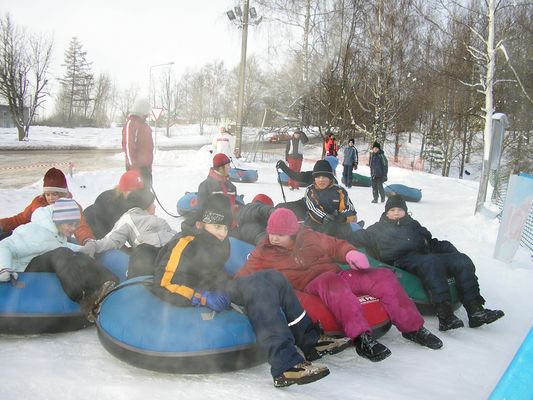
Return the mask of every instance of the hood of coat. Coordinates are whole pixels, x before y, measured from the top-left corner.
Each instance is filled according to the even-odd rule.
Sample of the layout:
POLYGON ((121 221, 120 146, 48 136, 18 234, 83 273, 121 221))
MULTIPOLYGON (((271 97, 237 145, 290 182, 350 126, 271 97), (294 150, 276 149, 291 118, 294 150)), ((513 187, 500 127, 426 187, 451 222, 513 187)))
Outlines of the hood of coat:
POLYGON ((52 219, 52 211, 53 204, 48 206, 39 208, 34 211, 31 218, 31 222, 57 235, 59 232, 56 225, 52 219))

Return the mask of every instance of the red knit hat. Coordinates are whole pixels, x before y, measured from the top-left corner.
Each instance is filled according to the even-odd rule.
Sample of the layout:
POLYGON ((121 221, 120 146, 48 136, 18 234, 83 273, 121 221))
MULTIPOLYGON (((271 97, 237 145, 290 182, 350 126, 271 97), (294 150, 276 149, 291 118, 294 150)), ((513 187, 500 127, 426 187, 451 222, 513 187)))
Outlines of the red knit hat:
POLYGON ((68 193, 68 189, 67 185, 66 178, 62 171, 58 169, 54 168, 50 168, 44 175, 43 184, 43 192, 51 192, 68 193))
POLYGON ((213 168, 217 168, 230 163, 230 159, 229 158, 226 154, 222 153, 217 153, 213 158, 213 168))
POLYGON ((274 206, 273 200, 268 196, 264 194, 258 194, 252 199, 252 203, 254 203, 259 202, 272 207, 274 206))
POLYGON ((138 170, 129 170, 122 175, 120 179, 119 183, 117 187, 121 192, 131 192, 135 190, 144 188, 144 182, 138 170))
POLYGON ((300 227, 298 220, 294 212, 288 209, 284 208, 279 208, 274 211, 270 216, 268 220, 267 227, 267 234, 289 235, 293 235, 299 231, 300 227))

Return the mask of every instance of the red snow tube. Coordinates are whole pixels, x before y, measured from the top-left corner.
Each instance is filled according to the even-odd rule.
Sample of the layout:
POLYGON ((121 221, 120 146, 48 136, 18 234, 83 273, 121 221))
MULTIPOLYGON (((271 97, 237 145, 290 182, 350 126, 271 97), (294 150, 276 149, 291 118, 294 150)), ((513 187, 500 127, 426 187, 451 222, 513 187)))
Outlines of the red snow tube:
MULTIPOLYGON (((342 328, 328 308, 322 302, 318 296, 312 295, 299 291, 295 291, 300 302, 311 318, 313 322, 320 321, 325 332, 329 334, 344 335, 342 328)), ((391 323, 388 315, 383 306, 378 299, 368 295, 359 296, 359 300, 362 305, 364 316, 373 330, 373 336, 378 338, 384 335, 391 327, 391 323)))

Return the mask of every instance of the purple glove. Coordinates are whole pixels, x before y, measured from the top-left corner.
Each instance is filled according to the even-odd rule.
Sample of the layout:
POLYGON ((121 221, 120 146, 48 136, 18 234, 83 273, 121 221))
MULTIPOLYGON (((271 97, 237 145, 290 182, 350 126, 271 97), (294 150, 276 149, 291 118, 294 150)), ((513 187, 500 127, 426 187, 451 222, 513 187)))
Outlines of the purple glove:
POLYGON ((346 262, 352 269, 357 270, 362 270, 367 269, 370 267, 368 259, 365 254, 355 250, 350 250, 346 255, 346 262))
POLYGON ((195 293, 191 301, 192 305, 197 306, 206 306, 212 310, 218 312, 223 310, 229 308, 230 304, 230 298, 226 293, 213 291, 205 291, 202 293, 195 293))

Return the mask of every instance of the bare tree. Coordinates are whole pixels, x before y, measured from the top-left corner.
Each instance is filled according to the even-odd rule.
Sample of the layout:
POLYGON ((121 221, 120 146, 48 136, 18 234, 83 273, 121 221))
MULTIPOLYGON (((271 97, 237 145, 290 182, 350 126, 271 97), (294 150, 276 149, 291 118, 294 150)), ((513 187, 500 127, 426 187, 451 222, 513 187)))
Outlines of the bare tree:
POLYGON ((53 40, 40 35, 34 36, 28 34, 25 30, 14 25, 8 13, 0 21, 0 93, 6 100, 18 133, 18 141, 27 140, 29 136, 29 129, 35 117, 37 110, 44 102, 47 95, 48 80, 47 75, 53 48, 53 40))
POLYGON ((132 108, 135 101, 138 95, 140 90, 138 84, 131 84, 128 88, 121 91, 117 97, 116 102, 116 106, 120 113, 120 122, 123 122, 127 117, 132 108))

